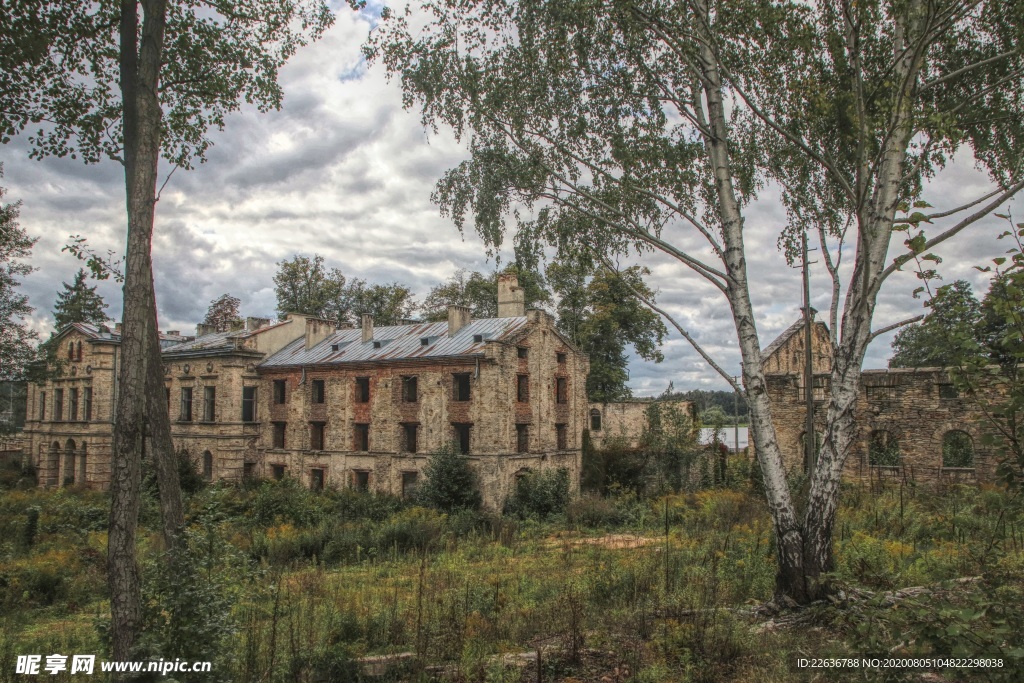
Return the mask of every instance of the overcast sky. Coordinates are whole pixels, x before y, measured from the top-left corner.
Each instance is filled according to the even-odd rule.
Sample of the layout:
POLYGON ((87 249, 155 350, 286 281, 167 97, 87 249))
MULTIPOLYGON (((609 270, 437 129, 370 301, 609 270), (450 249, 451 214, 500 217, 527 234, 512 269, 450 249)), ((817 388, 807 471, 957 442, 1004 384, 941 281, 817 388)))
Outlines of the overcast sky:
MULTIPOLYGON (((224 132, 214 132, 208 164, 173 175, 157 207, 154 259, 161 329, 194 333, 211 300, 228 291, 242 300, 242 315, 273 316, 276 303, 272 279, 277 262, 297 254, 319 253, 347 275, 377 283, 398 282, 411 286, 421 302, 431 287, 461 268, 488 272, 494 268, 475 234, 461 235, 428 199, 442 173, 465 157, 463 149, 446 133, 428 135, 420 126, 418 113, 403 111, 399 85, 387 82, 379 65, 367 70, 359 51, 370 27, 371 13, 357 14, 345 8, 322 41, 299 52, 280 74, 286 98, 280 111, 262 115, 249 107, 229 117, 224 132)), ((62 250, 70 235, 83 235, 97 250, 123 251, 125 217, 122 167, 111 161, 90 167, 69 159, 28 160, 26 140, 18 138, 0 151, 9 201, 22 200, 20 224, 38 240, 31 262, 37 269, 22 285, 36 311, 30 323, 43 335, 52 331, 52 307, 62 281, 70 282, 80 263, 62 250)), ((784 217, 776 194, 768 190, 746 211, 748 261, 762 347, 797 318, 801 293, 799 271, 789 268, 775 245, 784 217)), ((733 323, 720 295, 666 257, 646 259, 659 300, 731 373, 740 370, 733 323)), ((660 366, 633 360, 630 385, 638 396, 658 394, 673 380, 676 389, 727 387, 673 329, 664 348, 665 360, 660 366)), ((993 237, 1006 226, 991 218, 941 248, 943 279, 967 278, 982 296, 988 283, 972 266, 985 264, 1003 248, 993 237)), ((950 208, 988 192, 987 181, 965 154, 930 187, 926 198, 939 209, 950 208)), ((922 312, 921 301, 910 297, 918 282, 912 274, 896 274, 880 294, 875 328, 922 312)), ((812 281, 812 304, 821 311, 828 311, 830 288, 820 263, 812 281)), ((865 367, 885 367, 892 334, 874 340, 865 367)), ((104 282, 98 285, 113 318, 120 319, 121 293, 116 283, 104 282)))

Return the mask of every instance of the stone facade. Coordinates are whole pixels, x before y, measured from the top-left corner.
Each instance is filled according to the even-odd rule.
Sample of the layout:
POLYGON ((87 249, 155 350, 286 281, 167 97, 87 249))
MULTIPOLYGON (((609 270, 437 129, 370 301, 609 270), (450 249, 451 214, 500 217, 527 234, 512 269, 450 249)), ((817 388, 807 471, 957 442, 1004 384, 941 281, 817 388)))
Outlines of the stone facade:
MULTIPOLYGON (((611 439, 619 439, 629 448, 639 448, 642 436, 648 426, 648 408, 652 405, 652 401, 633 400, 607 403, 590 403, 588 409, 588 428, 591 441, 596 448, 605 448, 611 439)), ((694 406, 692 402, 679 400, 675 401, 661 401, 661 406, 670 406, 688 415, 695 420, 694 406)))
MULTIPOLYGON (((502 317, 472 321, 468 309, 453 306, 447 323, 425 323, 374 328, 372 319, 365 315, 361 329, 339 328, 332 322, 292 314, 279 323, 250 318, 243 328, 217 334, 201 325, 194 339, 165 334, 165 382, 175 448, 185 450, 206 478, 238 480, 246 476, 294 477, 311 487, 351 486, 400 495, 412 492, 431 452, 452 443, 466 451, 479 475, 485 505, 499 508, 519 475, 528 470, 567 468, 574 488, 578 487, 581 464, 581 436, 587 420, 585 385, 589 361, 558 333, 552 317, 541 311, 523 311, 522 294, 513 276, 498 283, 502 317)), ((112 428, 120 336, 107 330, 76 324, 62 331, 56 341, 69 357, 63 376, 29 388, 26 439, 43 486, 74 484, 104 489, 109 483, 112 428)))
MULTIPOLYGON (((984 482, 994 480, 996 462, 993 451, 982 443, 984 417, 970 402, 958 396, 946 373, 940 368, 863 370, 854 415, 857 435, 844 469, 845 476, 864 479, 897 478, 920 482, 984 482)), ((797 323, 765 350, 765 367, 776 371, 765 372, 773 419, 785 463, 790 470, 802 467, 805 429, 805 398, 802 365, 802 323, 797 323)), ((826 402, 829 387, 830 345, 827 328, 820 322, 815 324, 814 351, 815 422, 819 431, 824 429, 826 402)))

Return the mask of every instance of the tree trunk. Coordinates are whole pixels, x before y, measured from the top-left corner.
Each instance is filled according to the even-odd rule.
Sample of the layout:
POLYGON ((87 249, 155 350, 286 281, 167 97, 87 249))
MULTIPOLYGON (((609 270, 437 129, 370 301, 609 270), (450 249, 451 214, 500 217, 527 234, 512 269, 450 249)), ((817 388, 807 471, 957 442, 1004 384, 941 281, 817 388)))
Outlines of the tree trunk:
POLYGON ((151 405, 147 398, 152 389, 150 377, 155 364, 161 375, 152 275, 151 242, 154 217, 157 172, 160 150, 160 108, 157 92, 166 8, 162 0, 143 2, 145 17, 140 42, 138 38, 138 4, 133 0, 122 0, 120 23, 120 70, 122 98, 126 199, 128 223, 122 321, 121 360, 112 449, 111 504, 108 550, 108 581, 111 595, 112 639, 113 659, 131 660, 141 622, 141 589, 135 551, 135 541, 141 493, 141 457, 145 435, 146 411, 151 405))

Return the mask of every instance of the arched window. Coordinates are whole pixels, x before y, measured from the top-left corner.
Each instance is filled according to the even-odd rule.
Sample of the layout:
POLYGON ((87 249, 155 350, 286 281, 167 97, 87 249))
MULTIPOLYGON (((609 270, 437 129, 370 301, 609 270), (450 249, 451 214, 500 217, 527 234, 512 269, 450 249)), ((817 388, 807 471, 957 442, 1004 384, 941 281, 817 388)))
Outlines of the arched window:
POLYGON ((75 346, 74 342, 69 342, 68 349, 68 360, 75 360, 75 346))
POLYGON ((202 459, 203 477, 207 479, 212 479, 213 469, 213 457, 211 452, 207 450, 203 454, 202 459))
POLYGON ((46 469, 46 478, 47 486, 54 487, 59 485, 60 452, 61 448, 59 442, 54 441, 50 446, 47 456, 46 469))
POLYGON ((81 341, 78 341, 76 347, 76 356, 78 361, 82 361, 82 345, 81 341))
POLYGON ((591 431, 600 431, 602 428, 602 419, 601 412, 597 409, 592 409, 590 412, 590 425, 591 431))
POLYGON ((900 465, 900 452, 898 440, 888 431, 878 430, 870 433, 868 452, 870 466, 891 467, 896 467, 900 465))
POLYGON ((63 485, 69 485, 75 483, 75 453, 76 445, 73 439, 68 439, 65 445, 63 475, 63 485))
POLYGON ((968 433, 960 430, 952 430, 944 433, 942 447, 942 467, 957 468, 974 468, 974 452, 973 441, 968 433))
POLYGON ((81 484, 85 484, 87 480, 86 477, 87 453, 87 444, 82 442, 78 455, 78 463, 77 468, 76 483, 81 484))

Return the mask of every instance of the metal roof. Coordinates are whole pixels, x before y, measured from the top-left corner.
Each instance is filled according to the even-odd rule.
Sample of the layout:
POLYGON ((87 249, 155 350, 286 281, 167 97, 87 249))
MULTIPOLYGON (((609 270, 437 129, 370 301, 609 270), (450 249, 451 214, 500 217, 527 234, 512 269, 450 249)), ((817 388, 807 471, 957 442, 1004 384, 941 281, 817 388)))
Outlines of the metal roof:
POLYGON ((417 359, 483 355, 486 342, 508 338, 526 327, 527 317, 484 318, 470 322, 449 338, 447 322, 423 323, 406 325, 374 327, 372 340, 363 343, 361 329, 339 329, 334 334, 306 351, 304 337, 296 340, 260 363, 260 367, 273 367, 354 363, 367 363, 417 359))
POLYGON ((236 350, 236 340, 243 340, 284 324, 289 321, 280 321, 267 325, 254 330, 241 329, 232 331, 216 332, 208 334, 164 348, 164 352, 169 354, 232 351, 236 350))
MULTIPOLYGON (((118 344, 122 341, 120 333, 112 331, 105 326, 101 327, 88 323, 78 322, 70 324, 59 332, 56 336, 61 337, 70 330, 75 329, 92 341, 113 343, 118 344)), ((191 337, 179 335, 170 335, 161 332, 159 336, 162 350, 166 350, 171 347, 190 340, 191 337)))

